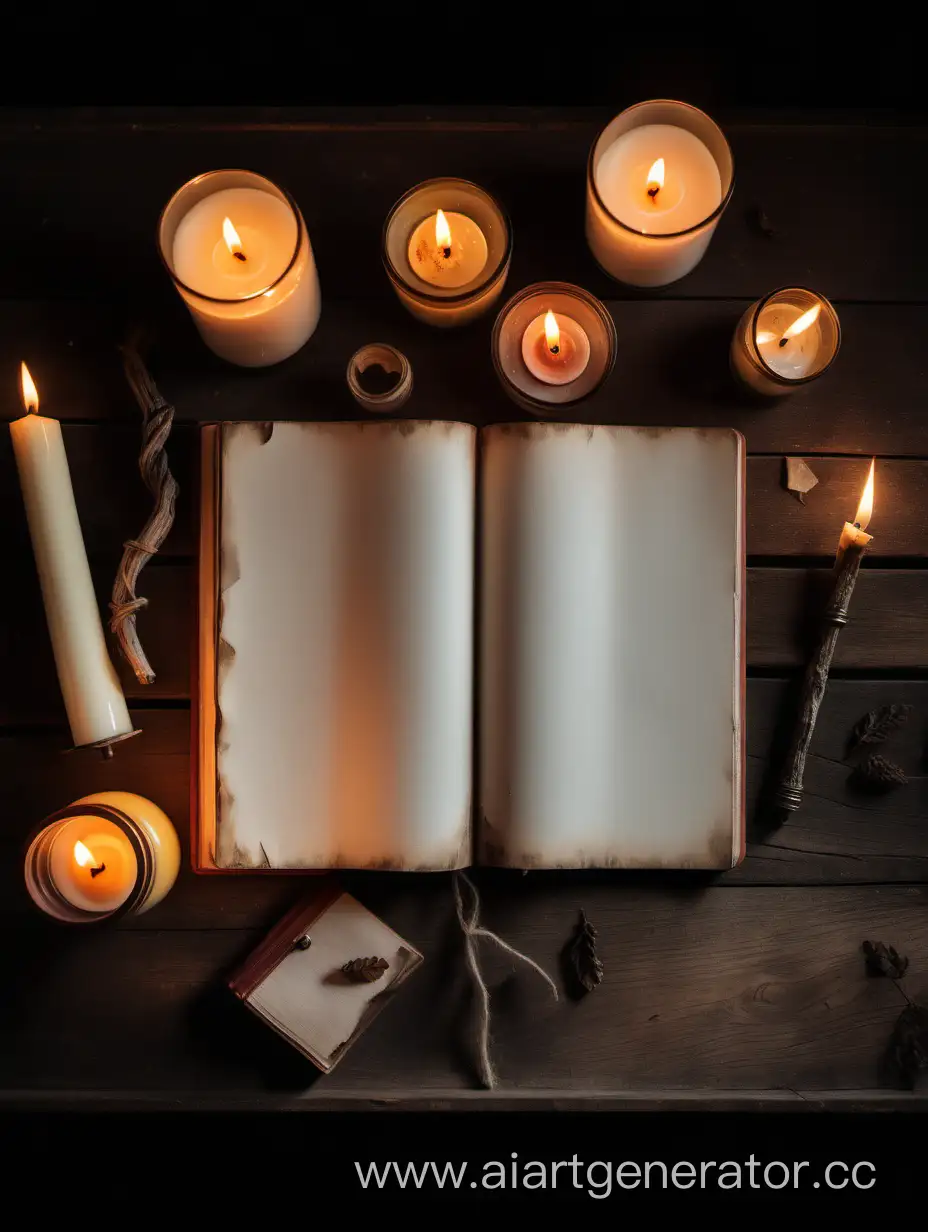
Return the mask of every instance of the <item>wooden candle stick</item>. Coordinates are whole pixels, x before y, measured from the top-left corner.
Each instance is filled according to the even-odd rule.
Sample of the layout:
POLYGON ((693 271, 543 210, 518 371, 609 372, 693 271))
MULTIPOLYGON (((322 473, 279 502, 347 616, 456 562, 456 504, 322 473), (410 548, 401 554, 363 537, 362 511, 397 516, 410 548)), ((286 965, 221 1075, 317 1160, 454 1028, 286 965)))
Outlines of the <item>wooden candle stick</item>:
POLYGON ((849 607, 864 553, 872 538, 865 530, 872 512, 875 463, 874 459, 854 523, 845 523, 840 540, 836 559, 834 585, 824 613, 822 632, 806 671, 796 725, 787 758, 773 797, 773 806, 787 812, 796 811, 801 805, 805 764, 820 706, 823 699, 840 630, 847 624, 849 607))

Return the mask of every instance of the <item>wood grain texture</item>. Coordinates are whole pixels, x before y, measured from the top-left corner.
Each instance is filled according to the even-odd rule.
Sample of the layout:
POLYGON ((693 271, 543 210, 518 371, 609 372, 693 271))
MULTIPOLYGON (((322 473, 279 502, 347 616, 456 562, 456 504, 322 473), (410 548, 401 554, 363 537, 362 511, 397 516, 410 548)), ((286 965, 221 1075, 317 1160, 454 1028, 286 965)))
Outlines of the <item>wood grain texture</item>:
MULTIPOLYGON (((514 974, 506 957, 484 956, 495 1007, 494 1052, 504 1084, 524 1089, 771 1088, 878 1088, 887 1084, 880 1059, 902 999, 890 982, 866 977, 858 946, 865 935, 883 937, 917 960, 928 951, 928 888, 719 889, 691 887, 631 888, 617 894, 614 887, 481 875, 486 923, 542 964, 553 965, 581 905, 598 924, 606 981, 582 1003, 552 1000, 530 975, 514 974)), ((302 1058, 238 1005, 222 985, 223 975, 258 941, 259 933, 234 930, 94 932, 50 929, 10 955, 9 984, 17 993, 0 1018, 0 1086, 250 1092, 300 1090, 312 1085, 313 1074, 302 1058)), ((378 879, 363 889, 364 901, 426 954, 424 966, 325 1084, 325 1090, 462 1089, 472 1084, 465 1039, 468 989, 447 877, 422 880, 378 879)), ((928 977, 916 968, 908 981, 913 996, 928 992, 928 977)))
MULTIPOLYGON (((747 549, 749 556, 819 556, 833 559, 842 523, 855 511, 866 476, 870 458, 804 455, 820 481, 802 504, 785 487, 783 456, 752 456, 747 459, 747 549)), ((137 468, 139 433, 128 424, 65 424, 63 432, 86 547, 91 558, 108 564, 117 560, 121 542, 145 517, 148 506, 137 468)), ((875 537, 868 549, 868 559, 928 556, 928 461, 920 459, 878 459, 877 513, 874 522, 875 537)), ((189 423, 174 426, 168 452, 180 489, 174 525, 159 555, 159 559, 189 557, 196 552, 197 427, 189 423)), ((0 519, 10 551, 21 557, 30 553, 28 535, 9 436, 0 428, 0 519)))
MULTIPOLYGON (((751 679, 748 686, 747 733, 748 857, 740 867, 714 880, 701 874, 670 876, 680 886, 928 883, 928 769, 923 758, 928 732, 928 682, 872 682, 832 680, 824 700, 807 768, 804 807, 779 830, 767 832, 758 811, 772 766, 778 764, 795 700, 796 681, 751 679), (861 796, 849 782, 853 762, 846 760, 848 735, 866 711, 897 701, 913 706, 911 721, 892 738, 885 751, 910 776, 907 786, 881 796, 861 796)), ((174 819, 186 848, 189 826, 189 712, 141 710, 131 712, 143 734, 117 751, 112 762, 61 753, 65 731, 0 737, 0 901, 19 929, 41 930, 45 923, 25 895, 20 861, 26 836, 41 818, 92 790, 129 788, 155 800, 174 819)), ((123 922, 128 929, 266 929, 306 888, 306 882, 292 877, 197 877, 186 862, 177 886, 155 913, 123 922)), ((661 875, 606 872, 564 873, 532 873, 536 884, 606 885, 621 893, 631 886, 664 884, 661 875)), ((407 881, 427 887, 432 877, 387 876, 388 885, 399 890, 407 881)), ((364 892, 378 885, 382 875, 356 878, 364 892)), ((514 873, 511 886, 519 885, 522 877, 514 873)))
MULTIPOLYGON (((834 666, 839 669, 893 668, 919 670, 928 666, 928 571, 863 569, 852 602, 850 621, 838 640, 834 666)), ((828 592, 830 569, 749 568, 747 600, 747 666, 793 668, 801 666, 817 632, 817 622, 828 592)), ((150 606, 139 614, 139 631, 158 676, 152 686, 140 685, 125 663, 112 653, 127 696, 143 704, 153 700, 184 700, 190 698, 195 576, 193 565, 152 565, 144 576, 142 590, 150 606)), ((28 559, 20 558, 21 571, 15 574, 16 605, 6 615, 7 638, 0 643, 0 678, 7 683, 0 699, 0 726, 60 722, 62 706, 38 584, 28 559)), ((101 610, 105 611, 113 574, 99 566, 93 571, 101 610)))
MULTIPOLYGON (((182 421, 284 418, 307 419, 358 418, 344 375, 348 359, 361 345, 380 338, 400 348, 413 364, 415 388, 405 411, 411 417, 456 419, 481 424, 525 418, 503 392, 493 373, 489 351, 492 315, 462 330, 432 330, 413 319, 397 301, 374 253, 379 281, 367 294, 330 302, 322 272, 323 310, 319 328, 306 346, 286 363, 267 369, 237 369, 207 352, 178 297, 167 287, 168 299, 104 308, 89 303, 0 301, 0 372, 10 373, 6 416, 15 415, 15 383, 19 360, 25 356, 39 385, 44 410, 63 419, 108 420, 136 426, 138 413, 122 374, 118 347, 133 326, 151 321, 155 342, 148 356, 152 374, 182 421)), ((738 387, 728 369, 729 340, 748 300, 608 299, 616 291, 604 290, 618 333, 616 370, 600 391, 582 406, 582 419, 598 423, 736 427, 745 434, 749 452, 872 454, 918 457, 925 450, 921 352, 910 341, 922 328, 922 310, 910 304, 838 304, 843 334, 842 350, 831 371, 783 399, 759 399, 738 387)), ((508 289, 512 294, 533 278, 512 274, 508 289)), ((774 288, 759 282, 756 295, 774 288)))

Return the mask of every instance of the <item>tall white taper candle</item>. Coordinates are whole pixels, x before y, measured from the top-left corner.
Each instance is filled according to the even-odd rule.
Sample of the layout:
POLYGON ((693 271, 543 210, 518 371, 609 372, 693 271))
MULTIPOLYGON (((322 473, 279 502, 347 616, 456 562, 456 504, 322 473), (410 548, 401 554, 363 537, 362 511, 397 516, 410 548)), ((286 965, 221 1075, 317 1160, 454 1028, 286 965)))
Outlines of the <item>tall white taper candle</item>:
POLYGON ((121 687, 108 654, 80 526, 59 421, 38 415, 38 395, 25 363, 22 367, 23 400, 27 413, 9 426, 61 689, 75 746, 102 745, 132 734, 133 728, 121 687))

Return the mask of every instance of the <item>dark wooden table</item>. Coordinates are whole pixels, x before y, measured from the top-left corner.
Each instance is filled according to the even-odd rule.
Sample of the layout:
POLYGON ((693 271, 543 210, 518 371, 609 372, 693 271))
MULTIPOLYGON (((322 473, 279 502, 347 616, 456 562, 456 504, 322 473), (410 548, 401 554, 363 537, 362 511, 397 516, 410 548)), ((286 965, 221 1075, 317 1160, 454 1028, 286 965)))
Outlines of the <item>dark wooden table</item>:
POLYGON ((736 152, 736 192, 703 263, 681 284, 647 296, 612 284, 593 264, 582 233, 587 148, 605 115, 514 112, 488 118, 238 115, 204 113, 181 122, 169 112, 0 119, 5 191, 0 211, 0 384, 6 416, 16 416, 18 362, 25 357, 41 389, 43 412, 61 417, 85 536, 104 606, 123 539, 139 530, 148 506, 134 467, 140 424, 115 348, 136 324, 149 330, 151 370, 179 414, 169 453, 183 490, 175 529, 140 586, 152 603, 139 626, 159 679, 147 689, 123 676, 141 737, 119 748, 112 763, 62 752, 68 741, 7 432, 0 433, 0 523, 4 540, 0 707, 0 896, 6 955, 0 1011, 0 1080, 6 1106, 495 1107, 753 1106, 801 1101, 873 1108, 920 1101, 893 1089, 882 1056, 902 999, 890 981, 865 978, 859 944, 867 937, 891 942, 911 957, 910 995, 928 994, 928 570, 928 421, 925 356, 927 277, 920 193, 897 191, 897 167, 925 165, 928 129, 809 124, 720 115, 736 152), (748 816, 777 746, 842 522, 853 513, 871 453, 879 456, 872 543, 816 731, 803 810, 774 834, 751 827, 745 864, 719 878, 606 874, 479 874, 487 922, 550 968, 582 905, 599 929, 607 981, 585 1002, 552 1004, 540 983, 488 952, 501 1091, 475 1091, 468 1049, 468 988, 446 875, 351 874, 348 886, 426 952, 428 963, 333 1075, 324 1080, 226 994, 222 978, 305 887, 297 878, 197 878, 187 870, 159 909, 106 932, 53 927, 29 903, 21 880, 22 840, 38 819, 88 791, 122 787, 152 797, 188 832, 191 639, 194 595, 196 422, 211 419, 356 417, 343 378, 348 355, 367 340, 392 341, 412 358, 416 385, 408 414, 485 423, 521 417, 495 384, 489 357, 490 320, 448 335, 417 324, 398 306, 379 262, 380 227, 391 203, 415 181, 444 173, 469 177, 493 190, 510 209, 515 244, 509 291, 541 278, 575 280, 608 301, 620 338, 616 372, 584 412, 594 422, 736 425, 748 438, 748 816), (320 328, 304 351, 279 368, 252 373, 226 367, 204 349, 157 260, 153 230, 162 203, 191 174, 229 164, 256 168, 294 191, 313 237, 325 301, 320 328), (833 372, 787 400, 758 406, 732 385, 727 368, 728 339, 746 304, 776 285, 810 284, 837 303, 845 339, 833 372), (894 700, 913 704, 915 716, 891 748, 911 781, 885 797, 862 797, 849 788, 845 738, 865 710, 894 700), (782 487, 783 454, 805 456, 821 481, 803 506, 782 487), (760 207, 774 234, 756 225, 760 207))

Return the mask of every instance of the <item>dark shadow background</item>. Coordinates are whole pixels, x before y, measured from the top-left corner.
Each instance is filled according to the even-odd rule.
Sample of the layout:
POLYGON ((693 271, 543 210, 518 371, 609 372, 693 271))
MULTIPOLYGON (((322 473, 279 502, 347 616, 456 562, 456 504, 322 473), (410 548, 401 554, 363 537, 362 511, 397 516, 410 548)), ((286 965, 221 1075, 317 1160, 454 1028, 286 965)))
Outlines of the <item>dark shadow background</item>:
POLYGON ((401 4, 385 0, 374 6, 251 3, 246 6, 229 0, 229 4, 133 6, 109 11, 36 2, 4 13, 0 76, 0 107, 237 104, 257 107, 433 105, 622 106, 647 97, 680 97, 701 107, 817 111, 841 115, 851 110, 905 114, 925 111, 918 36, 903 20, 881 19, 879 9, 837 10, 801 0, 727 11, 717 5, 700 5, 684 16, 671 5, 650 17, 629 14, 628 6, 532 2, 512 7, 454 3, 401 4))

